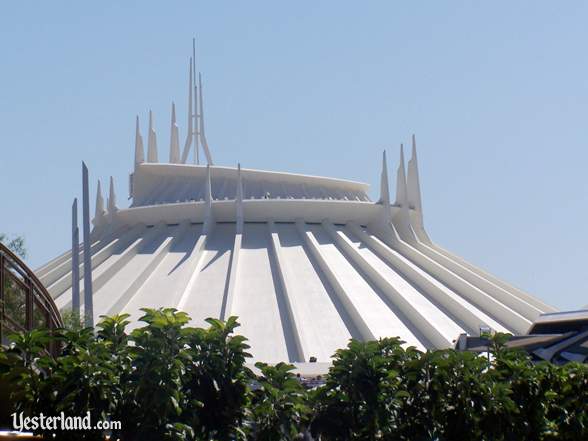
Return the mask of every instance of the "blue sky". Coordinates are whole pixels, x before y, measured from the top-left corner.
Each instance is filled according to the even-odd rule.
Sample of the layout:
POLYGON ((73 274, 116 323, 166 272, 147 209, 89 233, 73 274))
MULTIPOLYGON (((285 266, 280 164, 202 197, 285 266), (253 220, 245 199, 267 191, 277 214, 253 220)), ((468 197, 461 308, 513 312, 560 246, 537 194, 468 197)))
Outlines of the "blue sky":
POLYGON ((357 2, 328 1, 269 2, 71 2, 45 2, 3 2, 0 13, 0 186, 3 198, 0 208, 0 232, 25 235, 34 268, 68 247, 71 199, 81 194, 81 159, 87 161, 92 179, 116 178, 119 204, 124 205, 133 158, 134 117, 139 113, 145 134, 148 108, 154 111, 160 149, 167 155, 171 99, 176 101, 182 139, 185 132, 187 60, 194 34, 198 40, 198 67, 204 74, 207 136, 217 163, 330 176, 369 182, 376 198, 381 151, 388 149, 391 169, 397 168, 398 145, 417 133, 426 228, 438 244, 560 308, 575 308, 588 303, 587 167, 588 61, 586 54, 588 3, 535 1, 357 2))

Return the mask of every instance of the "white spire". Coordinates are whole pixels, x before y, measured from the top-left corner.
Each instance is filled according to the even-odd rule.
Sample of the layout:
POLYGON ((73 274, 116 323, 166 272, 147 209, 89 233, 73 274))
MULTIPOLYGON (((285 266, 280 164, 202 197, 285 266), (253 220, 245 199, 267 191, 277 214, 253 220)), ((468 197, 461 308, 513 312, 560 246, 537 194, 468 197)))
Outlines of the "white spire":
POLYGON ((241 167, 239 162, 237 170, 238 176, 237 175, 236 201, 236 233, 242 233, 243 231, 244 214, 243 213, 243 188, 241 171, 241 167))
POLYGON ((417 156, 415 135, 413 133, 412 140, 412 157, 408 163, 407 180, 407 193, 408 205, 413 208, 411 219, 413 222, 413 230, 418 238, 420 240, 426 243, 432 243, 424 228, 421 194, 420 185, 417 156))
MULTIPOLYGON (((194 124, 194 129, 193 133, 194 141, 194 162, 199 165, 200 164, 199 151, 199 142, 200 130, 198 110, 198 94, 197 94, 195 81, 194 82, 194 112, 193 116, 194 124)), ((194 79, 195 79, 196 69, 196 51, 195 38, 193 38, 193 52, 192 59, 193 65, 194 79)))
POLYGON ((116 205, 116 196, 114 186, 114 181, 112 175, 110 178, 110 184, 108 202, 108 210, 109 214, 114 214, 118 209, 116 205))
POLYGON ((404 160, 403 146, 401 143, 400 154, 400 162, 397 173, 396 201, 396 205, 407 207, 407 195, 406 178, 404 160))
POLYGON ((407 195, 410 206, 420 213, 422 213, 422 209, 420 185, 417 156, 415 135, 413 133, 412 138, 412 156, 408 163, 407 178, 407 195))
POLYGON ((86 164, 82 161, 82 173, 83 195, 82 205, 83 205, 82 215, 83 235, 83 251, 84 273, 84 303, 85 327, 93 327, 94 323, 93 310, 93 294, 91 248, 89 202, 89 173, 86 164))
POLYGON ((194 134, 194 129, 193 124, 194 120, 193 97, 193 92, 194 88, 193 81, 192 58, 190 58, 189 69, 189 94, 188 101, 189 99, 188 112, 188 123, 186 139, 182 155, 181 162, 185 164, 187 161, 194 134))
POLYGON ((95 220, 97 220, 101 218, 104 214, 104 200, 102 195, 101 182, 102 181, 98 180, 97 187, 96 199, 95 210, 95 220))
POLYGON ((179 137, 179 130, 178 126, 176 122, 176 115, 175 104, 176 103, 172 102, 171 130, 170 141, 170 158, 169 163, 180 163, 179 137))
POLYGON ((379 203, 383 204, 386 207, 390 208, 390 201, 389 182, 388 178, 387 163, 386 152, 384 149, 383 154, 382 162, 381 181, 380 198, 379 203))
POLYGON ((203 101, 202 94, 202 86, 201 75, 199 72, 199 76, 198 89, 199 95, 198 99, 199 103, 200 125, 200 140, 202 144, 207 160, 208 165, 213 165, 212 159, 206 138, 205 134, 204 123, 203 101))
POLYGON ((153 127, 153 117, 151 109, 149 112, 149 123, 148 146, 148 159, 147 157, 148 162, 157 163, 158 161, 156 133, 153 127))
POLYGON ((144 162, 144 153, 143 140, 140 132, 139 121, 139 117, 137 114, 136 120, 136 124, 135 147, 135 168, 139 164, 144 162))
POLYGON ((77 198, 74 198, 72 209, 72 263, 71 267, 72 271, 72 310, 75 315, 76 313, 76 319, 79 319, 80 309, 80 287, 79 264, 80 245, 79 240, 78 213, 78 207, 77 198))

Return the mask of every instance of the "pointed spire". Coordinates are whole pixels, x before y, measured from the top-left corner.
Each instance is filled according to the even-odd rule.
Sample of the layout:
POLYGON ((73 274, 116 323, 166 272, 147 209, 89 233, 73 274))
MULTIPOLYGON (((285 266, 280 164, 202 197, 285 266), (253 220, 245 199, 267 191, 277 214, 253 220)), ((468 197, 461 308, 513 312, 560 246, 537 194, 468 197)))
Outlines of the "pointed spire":
POLYGON ((101 182, 102 181, 98 180, 97 185, 96 199, 95 210, 95 220, 97 220, 101 218, 104 214, 104 200, 102 195, 101 182))
POLYGON ((404 157, 403 146, 401 143, 400 154, 400 162, 397 173, 396 201, 396 205, 407 207, 407 197, 406 176, 405 172, 404 157))
POLYGON ((148 145, 148 156, 147 161, 153 163, 157 163, 158 159, 157 144, 156 133, 153 126, 153 117, 151 109, 149 112, 149 122, 148 145))
POLYGON ((118 209, 116 205, 116 197, 113 178, 111 175, 110 180, 110 184, 108 202, 108 210, 109 214, 111 214, 115 213, 118 209))
POLYGON ((79 320, 80 310, 80 288, 79 265, 79 259, 80 249, 79 238, 78 215, 78 203, 77 198, 74 198, 72 209, 72 257, 71 261, 72 265, 72 311, 75 315, 76 320, 79 320))
POLYGON ((199 127, 200 139, 209 165, 213 165, 212 159, 206 138, 205 134, 204 125, 203 99, 202 96, 202 85, 201 74, 199 73, 198 89, 199 97, 198 95, 199 107, 199 113, 200 123, 199 127))
POLYGON ((194 122, 194 129, 193 133, 194 141, 194 163, 200 165, 199 150, 200 152, 199 143, 199 136, 200 136, 198 108, 198 96, 196 88, 195 80, 196 68, 196 47, 195 38, 193 38, 193 53, 192 58, 193 62, 194 82, 194 112, 193 116, 194 122))
POLYGON ((384 149, 383 154, 382 162, 381 181, 380 198, 379 203, 383 204, 386 207, 390 208, 390 199, 389 184, 387 166, 387 161, 386 152, 384 149))
POLYGON ((236 233, 242 233, 243 231, 244 216, 243 211, 243 187, 241 169, 240 162, 237 169, 237 176, 236 201, 236 233))
POLYGON ((144 153, 143 140, 140 131, 139 121, 139 117, 137 114, 136 120, 136 124, 135 145, 135 168, 139 164, 144 163, 144 153))
POLYGON ((82 222, 83 226, 83 250, 84 272, 84 283, 85 327, 93 327, 94 323, 93 310, 93 292, 92 273, 91 250, 89 202, 89 173, 86 164, 82 162, 83 201, 82 202, 83 208, 82 212, 83 216, 82 222))
POLYGON ((176 122, 176 115, 175 104, 173 101, 172 104, 171 131, 170 140, 170 158, 169 163, 180 163, 179 137, 179 130, 178 126, 176 122))
POLYGON ((418 166, 415 135, 413 133, 412 138, 412 156, 408 163, 407 178, 407 194, 409 205, 421 214, 422 212, 421 193, 418 166))
POLYGON ((193 81, 192 58, 190 58, 189 69, 189 95, 188 99, 189 103, 188 108, 188 123, 186 139, 182 155, 181 162, 185 164, 187 161, 194 134, 194 129, 193 124, 194 120, 193 97, 193 92, 194 88, 193 81))

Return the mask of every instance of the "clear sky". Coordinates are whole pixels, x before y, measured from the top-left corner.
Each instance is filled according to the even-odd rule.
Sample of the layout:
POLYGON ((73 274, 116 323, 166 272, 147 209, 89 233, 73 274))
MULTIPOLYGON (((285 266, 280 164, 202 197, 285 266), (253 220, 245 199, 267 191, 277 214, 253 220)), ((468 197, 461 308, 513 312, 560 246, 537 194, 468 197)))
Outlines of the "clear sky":
POLYGON ((187 71, 192 35, 198 38, 198 68, 203 71, 207 136, 216 163, 311 174, 353 179, 370 183, 376 199, 382 149, 389 150, 390 170, 396 170, 399 144, 417 133, 426 229, 435 242, 559 308, 576 308, 588 303, 587 167, 588 111, 588 3, 581 1, 410 2, 276 1, 225 2, 69 1, 25 2, 3 2, 0 13, 0 232, 25 235, 30 255, 28 261, 34 268, 67 249, 70 239, 70 208, 73 197, 81 195, 81 159, 87 162, 93 180, 115 176, 119 205, 125 206, 133 157, 135 115, 140 114, 144 136, 149 107, 154 111, 161 157, 167 155, 171 99, 177 102, 181 137, 185 136, 187 71))

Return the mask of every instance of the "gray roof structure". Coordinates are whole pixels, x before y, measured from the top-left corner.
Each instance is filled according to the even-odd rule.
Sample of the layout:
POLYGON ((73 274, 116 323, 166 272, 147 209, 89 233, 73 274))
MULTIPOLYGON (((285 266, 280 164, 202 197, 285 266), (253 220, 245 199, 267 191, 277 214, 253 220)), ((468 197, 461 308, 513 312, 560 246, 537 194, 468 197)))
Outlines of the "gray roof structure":
MULTIPOLYGON (((506 344, 509 348, 525 350, 537 361, 543 360, 559 364, 563 364, 571 361, 582 362, 588 362, 588 309, 542 314, 536 319, 526 335, 512 336, 506 344)), ((474 336, 467 336, 463 334, 456 343, 456 349, 477 352, 488 352, 489 338, 474 336)))

